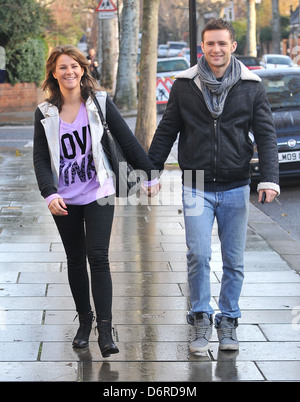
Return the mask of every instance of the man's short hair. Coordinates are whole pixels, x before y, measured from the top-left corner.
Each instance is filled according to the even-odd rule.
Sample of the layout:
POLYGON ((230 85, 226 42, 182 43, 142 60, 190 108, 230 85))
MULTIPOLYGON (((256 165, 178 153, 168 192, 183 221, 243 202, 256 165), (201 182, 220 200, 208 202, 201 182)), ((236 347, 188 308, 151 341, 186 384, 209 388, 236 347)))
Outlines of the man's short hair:
POLYGON ((235 31, 231 23, 224 19, 220 18, 218 19, 211 19, 205 26, 202 31, 202 42, 204 42, 203 37, 204 39, 204 34, 206 31, 217 30, 227 30, 229 31, 232 42, 236 41, 236 36, 235 31))

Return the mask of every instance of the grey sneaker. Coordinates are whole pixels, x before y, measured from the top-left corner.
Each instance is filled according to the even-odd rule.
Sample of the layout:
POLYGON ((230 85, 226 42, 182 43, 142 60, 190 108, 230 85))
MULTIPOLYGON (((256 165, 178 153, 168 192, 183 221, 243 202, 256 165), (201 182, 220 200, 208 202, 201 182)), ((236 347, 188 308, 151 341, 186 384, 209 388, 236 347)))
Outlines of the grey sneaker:
POLYGON ((217 330, 218 337, 219 341, 219 349, 222 350, 228 350, 235 351, 239 349, 239 343, 237 339, 236 330, 236 329, 238 325, 238 319, 231 318, 223 316, 220 321, 216 318, 215 321, 215 327, 217 330))
POLYGON ((206 352, 209 348, 209 341, 212 335, 212 318, 208 314, 204 313, 196 313, 194 317, 194 324, 196 339, 190 343, 190 351, 193 353, 202 353, 206 352))

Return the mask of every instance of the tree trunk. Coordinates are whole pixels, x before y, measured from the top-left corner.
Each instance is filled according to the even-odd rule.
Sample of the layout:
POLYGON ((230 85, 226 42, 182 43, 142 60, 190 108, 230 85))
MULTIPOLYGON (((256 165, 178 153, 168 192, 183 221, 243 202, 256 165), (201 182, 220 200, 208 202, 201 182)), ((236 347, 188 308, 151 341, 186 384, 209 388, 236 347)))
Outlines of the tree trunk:
POLYGON ((138 110, 135 132, 137 137, 145 150, 148 151, 150 145, 156 128, 156 81, 157 59, 158 24, 159 0, 144 0, 143 9, 142 35, 141 48, 140 72, 139 83, 138 110))
POLYGON ((281 53, 281 48, 280 44, 281 40, 281 25, 280 20, 279 7, 278 0, 272 0, 272 42, 273 52, 279 54, 281 53))
POLYGON ((123 0, 123 6, 121 24, 119 61, 118 66, 116 90, 114 101, 119 109, 126 110, 137 109, 137 91, 136 68, 134 68, 137 64, 138 36, 139 30, 139 0, 123 0))
POLYGON ((247 0, 247 42, 248 54, 252 56, 257 57, 256 33, 256 15, 255 0, 247 0))
POLYGON ((116 63, 116 51, 117 53, 116 44, 116 23, 115 18, 106 19, 100 20, 99 25, 99 30, 103 34, 101 35, 102 47, 102 61, 101 74, 100 81, 102 86, 108 90, 113 90, 114 86, 115 79, 116 63))

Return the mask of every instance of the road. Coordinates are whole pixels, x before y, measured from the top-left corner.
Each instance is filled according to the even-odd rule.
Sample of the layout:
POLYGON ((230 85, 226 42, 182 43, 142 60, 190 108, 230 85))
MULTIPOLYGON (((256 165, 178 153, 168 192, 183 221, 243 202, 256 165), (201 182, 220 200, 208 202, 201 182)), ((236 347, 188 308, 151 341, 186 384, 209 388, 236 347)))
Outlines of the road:
POLYGON ((4 126, 0 127, 0 148, 5 147, 21 148, 26 147, 32 147, 33 143, 33 126, 27 126, 4 126))
POLYGON ((282 180, 280 184, 281 188, 281 193, 279 197, 275 198, 274 202, 270 204, 261 204, 257 202, 257 193, 255 190, 251 191, 251 201, 253 204, 276 222, 296 240, 300 241, 300 178, 297 180, 282 180))
MULTIPOLYGON (((281 195, 271 204, 266 204, 262 205, 257 202, 257 194, 255 190, 252 190, 250 199, 252 203, 275 221, 295 239, 300 241, 300 210, 299 206, 300 200, 300 179, 292 181, 286 181, 281 183, 281 195)), ((33 141, 33 126, 4 126, 0 128, 0 148, 15 148, 32 147, 33 141)), ((135 128, 135 117, 128 117, 126 120, 133 132, 135 128)), ((158 123, 161 117, 159 114, 158 119, 158 123)))

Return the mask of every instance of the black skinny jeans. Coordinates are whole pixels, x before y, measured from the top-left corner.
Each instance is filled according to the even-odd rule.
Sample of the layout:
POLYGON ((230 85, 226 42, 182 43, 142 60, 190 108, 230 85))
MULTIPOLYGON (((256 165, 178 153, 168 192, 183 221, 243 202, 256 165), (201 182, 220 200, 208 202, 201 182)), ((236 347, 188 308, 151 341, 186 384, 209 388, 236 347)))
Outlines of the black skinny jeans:
POLYGON ((91 311, 89 285, 89 279, 87 269, 87 257, 89 262, 91 275, 91 286, 97 321, 104 320, 111 320, 112 316, 112 284, 108 256, 109 245, 114 212, 114 205, 109 203, 100 206, 97 201, 88 204, 77 206, 71 205, 67 205, 68 216, 53 216, 60 234, 63 243, 67 258, 69 283, 76 307, 77 313, 86 313, 91 311))

